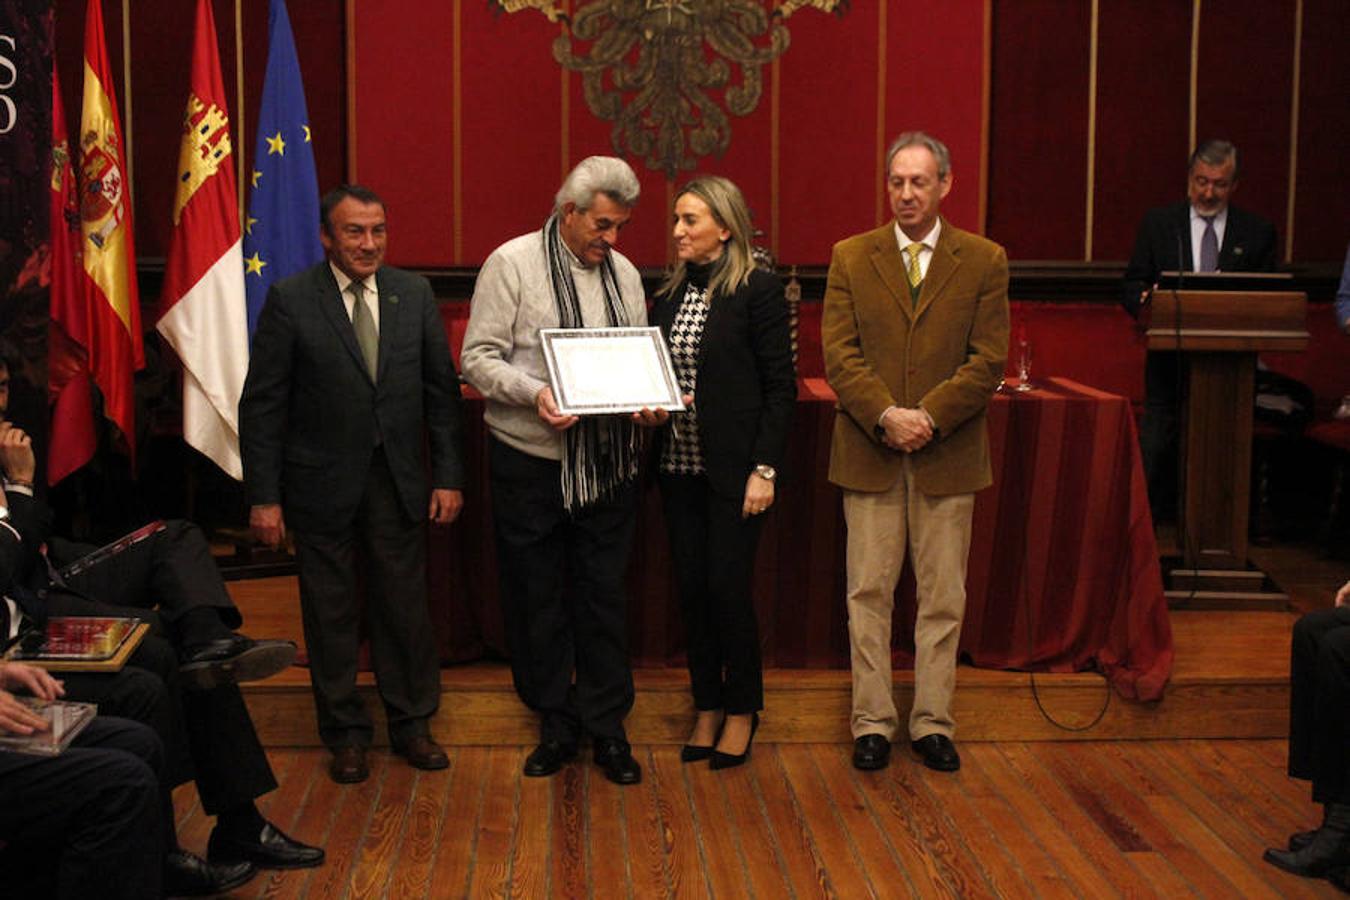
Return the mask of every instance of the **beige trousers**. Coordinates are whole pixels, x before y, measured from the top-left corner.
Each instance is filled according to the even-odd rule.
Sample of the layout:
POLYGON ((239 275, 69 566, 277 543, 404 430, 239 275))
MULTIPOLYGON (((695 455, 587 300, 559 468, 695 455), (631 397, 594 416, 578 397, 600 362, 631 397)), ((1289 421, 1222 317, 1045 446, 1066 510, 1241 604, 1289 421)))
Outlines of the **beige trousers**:
POLYGON ((848 533, 847 554, 847 595, 852 673, 852 733, 855 739, 874 732, 894 741, 898 732, 898 715, 894 701, 891 660, 891 629, 894 594, 908 546, 917 584, 918 609, 915 627, 915 696, 907 728, 912 741, 934 733, 954 737, 955 725, 951 712, 960 629, 966 601, 965 585, 974 501, 974 493, 929 497, 915 491, 911 462, 906 458, 902 476, 891 490, 879 493, 844 491, 843 502, 848 533))

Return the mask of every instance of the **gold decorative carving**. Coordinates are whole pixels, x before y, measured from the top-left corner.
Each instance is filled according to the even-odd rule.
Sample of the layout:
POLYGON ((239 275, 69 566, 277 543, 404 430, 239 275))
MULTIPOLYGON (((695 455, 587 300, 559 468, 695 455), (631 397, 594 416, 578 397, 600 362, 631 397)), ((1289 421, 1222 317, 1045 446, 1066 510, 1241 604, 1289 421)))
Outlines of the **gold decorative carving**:
POLYGON ((843 16, 851 0, 784 0, 770 12, 761 0, 592 0, 580 3, 571 17, 554 0, 489 0, 498 11, 509 13, 532 9, 559 23, 562 30, 553 45, 553 57, 563 66, 582 75, 586 104, 597 117, 614 123, 610 138, 617 154, 643 158, 647 166, 673 178, 678 171, 693 169, 699 157, 726 152, 732 129, 728 115, 746 116, 756 108, 763 90, 762 67, 782 55, 791 41, 785 22, 797 10, 808 8, 843 16))

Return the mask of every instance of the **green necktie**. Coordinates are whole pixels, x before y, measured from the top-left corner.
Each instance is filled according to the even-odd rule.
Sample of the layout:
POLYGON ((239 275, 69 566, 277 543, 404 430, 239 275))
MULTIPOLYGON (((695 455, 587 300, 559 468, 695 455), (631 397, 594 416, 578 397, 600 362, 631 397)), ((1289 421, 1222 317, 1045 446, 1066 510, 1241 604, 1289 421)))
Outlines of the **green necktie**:
POLYGON ((376 378, 378 358, 378 332, 371 311, 363 299, 364 287, 360 281, 352 281, 346 289, 354 300, 352 322, 357 342, 372 380, 376 378))

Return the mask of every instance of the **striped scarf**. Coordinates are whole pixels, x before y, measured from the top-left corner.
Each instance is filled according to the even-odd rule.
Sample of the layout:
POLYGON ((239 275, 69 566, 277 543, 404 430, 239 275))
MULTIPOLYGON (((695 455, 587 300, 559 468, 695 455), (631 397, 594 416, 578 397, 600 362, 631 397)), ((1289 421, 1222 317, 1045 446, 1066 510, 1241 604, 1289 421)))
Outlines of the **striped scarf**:
MULTIPOLYGON (((639 455, 636 428, 628 417, 617 415, 582 416, 577 424, 563 433, 561 484, 565 509, 571 512, 612 496, 615 492, 633 481, 637 472, 639 455)), ((543 227, 543 238, 552 289, 561 328, 585 328, 575 284, 571 274, 569 255, 561 240, 556 212, 543 227)), ((607 254, 600 267, 607 323, 611 327, 629 325, 612 262, 607 254)))

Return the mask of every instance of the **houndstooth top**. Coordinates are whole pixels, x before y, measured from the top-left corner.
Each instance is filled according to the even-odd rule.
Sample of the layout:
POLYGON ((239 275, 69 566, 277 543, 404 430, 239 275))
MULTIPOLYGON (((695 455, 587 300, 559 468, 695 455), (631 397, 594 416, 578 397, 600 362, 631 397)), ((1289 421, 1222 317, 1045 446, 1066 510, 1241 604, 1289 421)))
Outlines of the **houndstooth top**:
MULTIPOLYGON (((700 348, 709 307, 706 301, 706 271, 697 271, 694 266, 689 266, 689 277, 683 299, 670 328, 669 345, 674 371, 682 392, 696 396, 697 372, 700 348)), ((706 470, 699 435, 696 398, 695 403, 686 412, 672 414, 672 425, 663 446, 659 469, 664 473, 690 475, 704 474, 706 470)))

